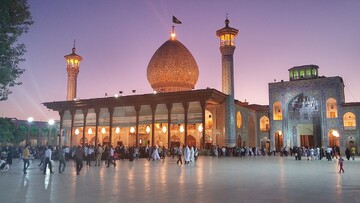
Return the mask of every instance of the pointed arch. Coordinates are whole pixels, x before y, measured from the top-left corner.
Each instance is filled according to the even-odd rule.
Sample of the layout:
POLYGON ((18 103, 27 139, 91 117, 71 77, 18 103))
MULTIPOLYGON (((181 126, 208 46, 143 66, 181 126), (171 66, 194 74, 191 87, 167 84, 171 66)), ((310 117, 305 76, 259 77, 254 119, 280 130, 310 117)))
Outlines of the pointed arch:
POLYGON ((262 116, 260 119, 260 131, 263 132, 269 131, 270 127, 269 118, 266 116, 262 116))
POLYGON ((282 120, 282 107, 281 102, 277 101, 278 102, 274 102, 273 107, 273 120, 282 120))
POLYGON ((256 139, 255 122, 253 117, 250 117, 248 123, 248 139, 249 147, 256 147, 256 139))
POLYGON ((338 116, 337 105, 337 101, 333 98, 328 98, 326 102, 326 106, 327 118, 337 118, 338 116))

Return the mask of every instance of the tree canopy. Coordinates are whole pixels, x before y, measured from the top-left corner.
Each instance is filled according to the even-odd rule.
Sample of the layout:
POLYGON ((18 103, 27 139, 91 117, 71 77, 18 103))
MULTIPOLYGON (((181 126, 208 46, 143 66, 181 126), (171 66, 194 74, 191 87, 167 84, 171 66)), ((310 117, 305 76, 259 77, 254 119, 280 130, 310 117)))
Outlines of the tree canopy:
POLYGON ((27 32, 31 24, 33 23, 27 0, 0 0, 0 101, 7 100, 9 94, 11 94, 11 90, 9 88, 22 83, 17 81, 20 76, 25 70, 19 67, 19 63, 24 61, 23 55, 26 51, 25 44, 21 43, 17 43, 18 39, 22 34, 27 32))
POLYGON ((0 118, 0 143, 7 143, 18 144, 24 140, 26 135, 27 129, 23 127, 17 128, 16 127, 14 123, 12 122, 10 118, 0 118))

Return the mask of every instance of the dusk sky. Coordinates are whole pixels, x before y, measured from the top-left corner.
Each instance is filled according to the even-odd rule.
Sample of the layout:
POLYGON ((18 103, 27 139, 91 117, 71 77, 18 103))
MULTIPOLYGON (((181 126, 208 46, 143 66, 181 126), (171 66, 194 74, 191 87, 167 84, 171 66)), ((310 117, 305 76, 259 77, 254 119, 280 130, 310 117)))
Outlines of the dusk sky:
POLYGON ((268 105, 268 82, 284 80, 289 81, 288 69, 299 65, 314 64, 319 66, 319 76, 339 76, 344 79, 346 102, 360 102, 360 1, 356 0, 339 1, 319 0, 288 1, 284 0, 228 0, 224 1, 216 0, 139 0, 135 1, 117 0, 30 0, 29 3, 34 22, 28 33, 23 35, 20 41, 25 43, 27 48, 26 61, 20 65, 27 71, 18 79, 24 84, 13 88, 8 100, 0 102, 0 112, 2 117, 15 117, 19 119, 26 119, 30 116, 37 120, 59 119, 58 113, 46 109, 42 104, 44 102, 65 100, 67 92, 67 76, 64 56, 70 54, 75 39, 77 53, 83 57, 78 78, 77 98, 83 99, 103 97, 106 92, 110 97, 121 90, 127 95, 131 95, 133 89, 139 94, 151 93, 152 89, 147 80, 146 71, 148 63, 155 52, 170 36, 173 15, 183 22, 175 27, 177 39, 185 45, 193 55, 199 67, 200 74, 195 89, 204 89, 209 87, 221 90, 221 57, 219 49, 219 41, 214 32, 223 27, 227 13, 231 26, 239 30, 234 57, 235 85, 235 99, 242 101, 247 101, 253 104, 268 105))

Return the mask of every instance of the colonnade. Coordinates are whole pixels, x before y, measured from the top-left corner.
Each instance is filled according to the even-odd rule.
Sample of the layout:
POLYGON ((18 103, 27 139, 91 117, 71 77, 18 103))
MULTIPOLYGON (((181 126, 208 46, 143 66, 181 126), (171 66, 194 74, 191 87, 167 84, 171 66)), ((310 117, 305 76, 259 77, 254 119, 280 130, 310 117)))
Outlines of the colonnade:
MULTIPOLYGON (((83 115, 82 138, 81 144, 84 148, 85 144, 85 130, 87 126, 87 121, 88 113, 90 109, 94 109, 96 117, 95 124, 95 146, 99 145, 98 144, 98 140, 100 109, 105 107, 108 111, 109 115, 109 143, 112 143, 113 139, 113 128, 114 108, 119 106, 103 107, 91 107, 76 109, 64 109, 59 111, 60 121, 60 130, 59 143, 62 144, 64 123, 64 115, 66 111, 69 111, 71 116, 70 135, 70 146, 73 146, 72 140, 74 133, 74 124, 76 111, 80 109, 83 115)), ((188 121, 189 109, 189 102, 182 102, 182 106, 184 111, 184 143, 187 144, 188 142, 188 127, 189 119, 188 121)), ((173 103, 166 103, 167 115, 167 129, 168 148, 172 147, 171 146, 170 138, 171 134, 171 127, 170 129, 173 103)), ((158 104, 150 104, 151 112, 152 116, 151 125, 151 145, 155 145, 155 119, 156 111, 158 104)), ((139 148, 139 122, 140 112, 143 105, 135 105, 131 107, 133 107, 135 111, 136 117, 135 131, 136 139, 135 145, 139 148)), ((201 108, 201 123, 204 129, 206 129, 205 123, 205 119, 206 101, 199 101, 201 108)), ((203 148, 205 145, 205 130, 202 131, 202 138, 203 148)))

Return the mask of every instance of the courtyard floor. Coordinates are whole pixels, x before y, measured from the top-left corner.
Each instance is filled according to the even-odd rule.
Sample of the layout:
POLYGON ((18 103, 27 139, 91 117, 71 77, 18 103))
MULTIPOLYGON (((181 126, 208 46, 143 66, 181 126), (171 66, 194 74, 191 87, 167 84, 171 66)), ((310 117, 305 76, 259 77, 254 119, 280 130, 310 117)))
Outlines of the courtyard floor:
POLYGON ((36 203, 59 202, 63 203, 122 202, 221 202, 314 202, 318 203, 325 202, 360 202, 360 156, 354 161, 345 161, 344 165, 345 173, 339 174, 337 160, 329 162, 325 160, 317 161, 309 161, 305 160, 295 161, 295 157, 229 157, 220 159, 219 158, 201 156, 197 162, 186 165, 176 165, 176 159, 168 158, 158 161, 149 161, 145 159, 141 159, 130 162, 126 160, 118 160, 116 168, 112 166, 106 169, 105 165, 86 167, 85 163, 80 175, 76 175, 74 162, 68 161, 64 174, 58 174, 58 162, 55 161, 54 173, 44 175, 38 166, 39 160, 32 161, 26 175, 22 174, 23 161, 15 158, 9 171, 0 173, 0 203, 36 203))

